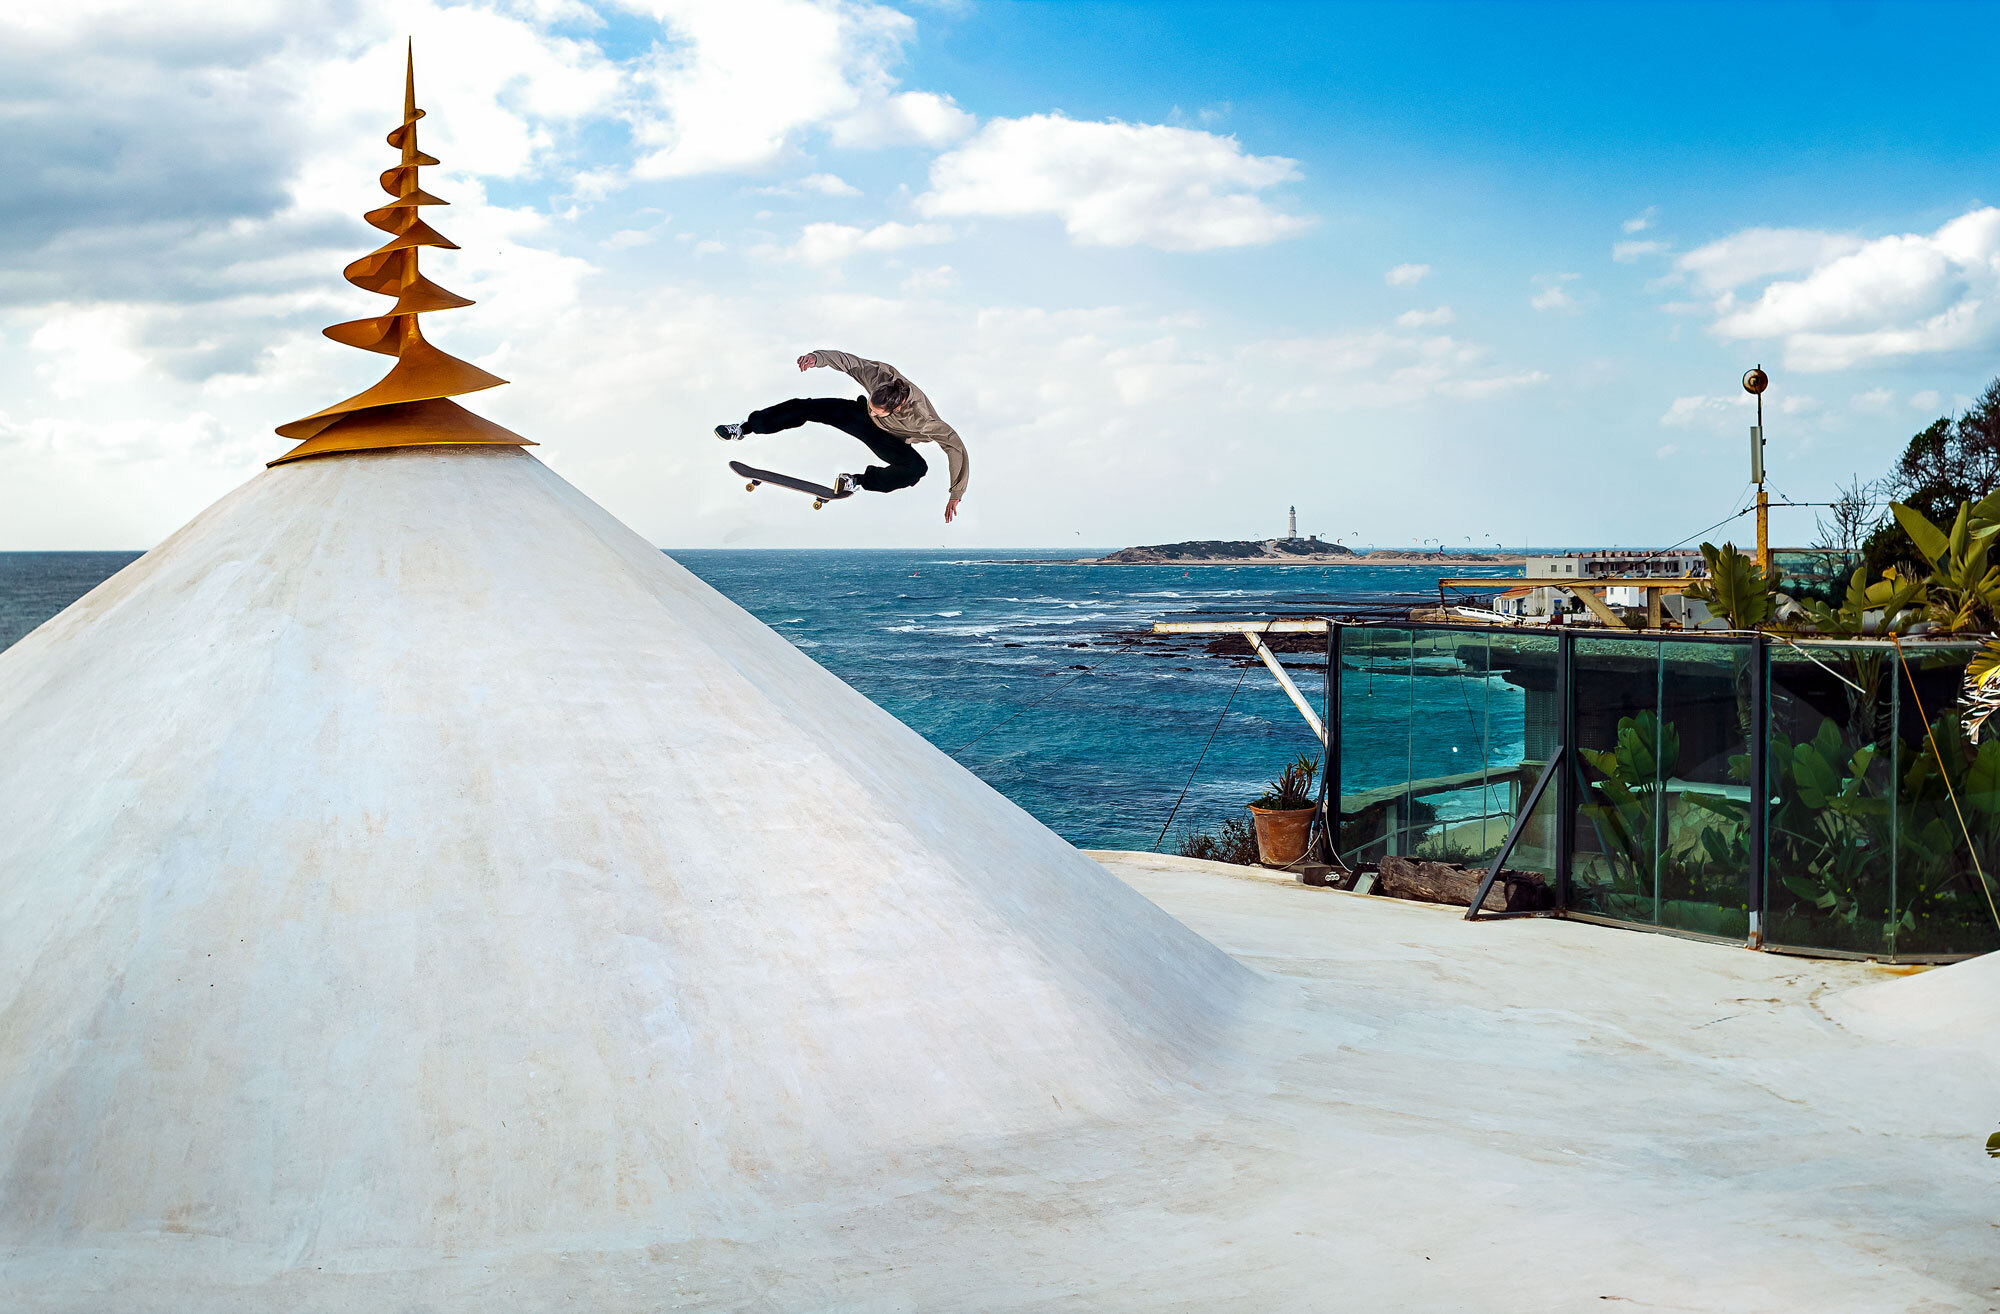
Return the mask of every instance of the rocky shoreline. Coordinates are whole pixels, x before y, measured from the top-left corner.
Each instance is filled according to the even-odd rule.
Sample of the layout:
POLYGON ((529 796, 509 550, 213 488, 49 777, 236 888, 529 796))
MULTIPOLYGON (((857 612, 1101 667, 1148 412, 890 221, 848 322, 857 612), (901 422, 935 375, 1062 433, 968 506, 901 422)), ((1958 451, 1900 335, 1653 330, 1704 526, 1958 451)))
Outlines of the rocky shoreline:
POLYGON ((1149 565, 1422 565, 1515 566, 1523 564, 1521 555, 1496 553, 1418 552, 1384 549, 1362 552, 1314 539, 1272 539, 1259 541, 1200 540, 1168 544, 1128 547, 1102 557, 1081 559, 1084 564, 1149 565))

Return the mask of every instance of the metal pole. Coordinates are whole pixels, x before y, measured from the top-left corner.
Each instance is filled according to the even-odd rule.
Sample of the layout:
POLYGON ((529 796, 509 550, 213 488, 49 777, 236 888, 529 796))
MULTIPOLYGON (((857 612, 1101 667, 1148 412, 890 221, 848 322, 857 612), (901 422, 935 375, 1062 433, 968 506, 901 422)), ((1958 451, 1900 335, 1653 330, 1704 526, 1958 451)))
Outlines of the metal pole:
POLYGON ((1558 731, 1558 754, 1561 760, 1561 772, 1557 779, 1556 873, 1557 877, 1557 909, 1566 911, 1570 905, 1570 891, 1578 767, 1578 755, 1574 750, 1573 679, 1574 635, 1566 631, 1558 636, 1556 688, 1558 731))
POLYGON ((1258 633, 1253 632, 1246 635, 1255 652, 1275 677, 1283 690, 1324 746, 1328 739, 1327 729, 1292 680, 1284 671, 1280 663, 1258 633))
POLYGON ((1327 664, 1323 699, 1325 735, 1321 785, 1321 821, 1325 860, 1339 866, 1339 829, 1343 810, 1342 793, 1341 725, 1342 721, 1339 669, 1342 628, 1340 622, 1329 620, 1327 632, 1327 664))
POLYGON ((1756 509, 1757 557, 1758 568, 1768 580, 1772 573, 1772 562, 1769 545, 1768 528, 1769 497, 1765 487, 1763 415, 1762 410, 1762 395, 1769 385, 1769 377, 1762 369, 1760 364, 1744 374, 1742 382, 1744 389, 1756 397, 1757 422, 1752 428, 1753 441, 1751 450, 1752 478, 1757 487, 1756 509))
POLYGON ((1768 865, 1767 818, 1771 790, 1768 778, 1767 749, 1769 722, 1768 671, 1768 639, 1760 632, 1750 639, 1750 686, 1749 747, 1751 796, 1748 820, 1750 853, 1748 947, 1760 948, 1763 941, 1764 914, 1767 906, 1768 865))
POLYGON ((1756 396, 1759 459, 1758 463, 1757 514, 1756 524, 1758 564, 1761 571, 1767 579, 1771 576, 1772 565, 1769 543, 1769 496, 1764 484, 1762 454, 1764 447, 1762 405, 1762 390, 1756 396))

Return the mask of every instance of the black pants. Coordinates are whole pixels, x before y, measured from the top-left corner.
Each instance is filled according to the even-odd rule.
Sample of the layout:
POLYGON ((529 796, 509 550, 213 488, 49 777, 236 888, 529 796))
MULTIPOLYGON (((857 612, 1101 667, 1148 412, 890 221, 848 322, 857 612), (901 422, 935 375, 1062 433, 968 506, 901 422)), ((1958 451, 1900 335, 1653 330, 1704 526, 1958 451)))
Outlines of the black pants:
POLYGON ((870 417, 865 399, 826 398, 794 399, 752 413, 743 424, 744 433, 769 434, 815 422, 842 430, 863 442, 884 465, 867 467, 860 475, 860 486, 871 491, 888 492, 912 486, 926 474, 929 466, 913 445, 880 429, 870 417))

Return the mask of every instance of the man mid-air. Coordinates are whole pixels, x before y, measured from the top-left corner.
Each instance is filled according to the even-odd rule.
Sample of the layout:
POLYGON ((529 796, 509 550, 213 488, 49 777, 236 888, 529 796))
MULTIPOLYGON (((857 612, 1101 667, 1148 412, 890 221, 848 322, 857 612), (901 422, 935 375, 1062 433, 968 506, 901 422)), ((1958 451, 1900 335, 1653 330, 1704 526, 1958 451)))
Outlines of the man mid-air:
POLYGON ((837 428, 862 441, 884 465, 870 465, 858 474, 838 474, 834 484, 835 493, 845 495, 859 489, 886 493, 914 485, 928 472, 928 464, 912 445, 925 442, 936 442, 947 454, 951 481, 943 519, 953 522, 969 478, 966 448, 956 431, 939 417, 926 395, 891 365, 823 348, 797 358, 800 372, 819 366, 833 367, 851 376, 868 391, 861 398, 795 398, 755 412, 741 423, 716 425, 715 432, 723 440, 738 440, 750 434, 771 434, 813 421, 837 428))

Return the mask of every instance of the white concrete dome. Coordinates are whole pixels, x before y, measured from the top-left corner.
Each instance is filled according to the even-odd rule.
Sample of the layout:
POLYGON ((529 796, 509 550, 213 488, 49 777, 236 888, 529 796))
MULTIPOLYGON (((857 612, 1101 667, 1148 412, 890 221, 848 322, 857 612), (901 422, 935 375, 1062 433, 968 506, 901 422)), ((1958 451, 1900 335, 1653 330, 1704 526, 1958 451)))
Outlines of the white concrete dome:
POLYGON ((1111 1115, 1205 1063, 1251 975, 633 533, 521 449, 400 449, 299 461, 262 473, 0 658, 0 1073, 0 1242, 116 1250, 194 1232, 260 1264, 338 1254, 492 1248, 528 1234, 617 1243, 752 1202, 771 1173, 883 1159, 903 1147, 1007 1137, 1111 1115))

